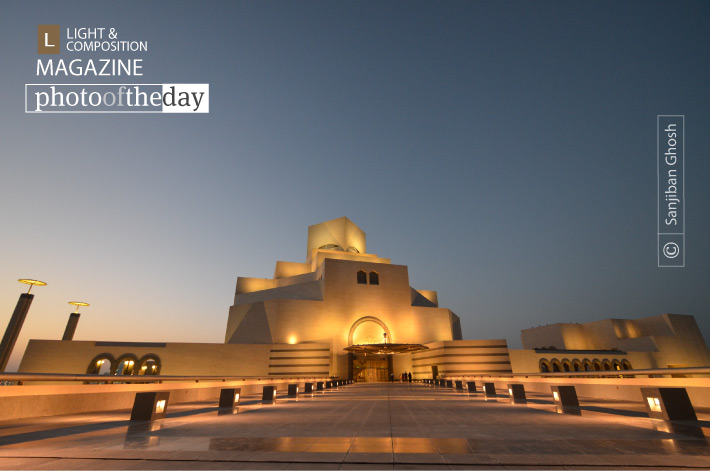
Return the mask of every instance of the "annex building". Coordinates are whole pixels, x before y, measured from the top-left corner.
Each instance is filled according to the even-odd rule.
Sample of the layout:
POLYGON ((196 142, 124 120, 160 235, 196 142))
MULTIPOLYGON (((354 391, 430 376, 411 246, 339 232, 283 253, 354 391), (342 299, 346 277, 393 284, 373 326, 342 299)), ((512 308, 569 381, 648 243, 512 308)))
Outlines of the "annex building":
POLYGON ((611 319, 585 324, 558 324, 522 331, 523 350, 509 350, 506 339, 463 340, 460 318, 449 309, 439 305, 437 292, 410 286, 408 267, 367 251, 366 233, 345 216, 308 227, 305 262, 276 261, 272 279, 238 277, 233 305, 229 308, 224 344, 205 343, 30 340, 18 371, 22 372, 89 373, 124 375, 199 375, 280 377, 329 376, 366 382, 383 381, 409 371, 417 379, 445 376, 499 375, 514 372, 554 372, 710 365, 710 354, 693 317, 667 314, 636 320, 611 319))

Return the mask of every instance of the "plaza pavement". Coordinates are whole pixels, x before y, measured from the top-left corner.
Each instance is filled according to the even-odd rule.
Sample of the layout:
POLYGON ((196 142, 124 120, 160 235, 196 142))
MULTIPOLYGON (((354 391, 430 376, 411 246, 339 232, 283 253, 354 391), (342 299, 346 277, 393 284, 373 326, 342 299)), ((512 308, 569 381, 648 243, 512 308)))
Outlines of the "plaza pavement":
POLYGON ((626 404, 585 402, 579 415, 558 413, 547 396, 531 395, 527 405, 511 405, 506 395, 491 399, 443 388, 395 383, 391 384, 356 384, 296 398, 279 398, 274 405, 262 405, 258 397, 247 397, 237 410, 219 411, 215 402, 168 406, 168 417, 154 422, 129 423, 130 410, 0 422, 0 469, 492 469, 509 468, 579 469, 710 468, 710 416, 702 412, 695 423, 668 423, 647 418, 641 403, 626 404))

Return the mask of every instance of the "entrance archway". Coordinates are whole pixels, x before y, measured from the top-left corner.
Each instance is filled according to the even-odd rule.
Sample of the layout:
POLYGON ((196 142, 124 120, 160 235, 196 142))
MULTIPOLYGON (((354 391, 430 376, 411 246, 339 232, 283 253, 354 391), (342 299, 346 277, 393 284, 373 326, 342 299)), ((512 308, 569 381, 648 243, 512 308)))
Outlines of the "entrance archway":
POLYGON ((379 325, 384 331, 387 335, 387 338, 391 339, 391 335, 390 331, 384 322, 377 318, 372 316, 366 316, 357 320, 351 327, 348 336, 348 346, 353 345, 353 340, 356 329, 361 325, 368 322, 372 322, 379 325))
MULTIPOLYGON (((348 353, 349 367, 349 378, 359 382, 384 382, 388 381, 393 371, 393 367, 391 355, 386 355, 362 353, 348 353)), ((373 344, 382 343, 384 338, 391 339, 390 331, 386 324, 378 318, 371 316, 365 316, 354 322, 350 329, 348 336, 348 345, 351 346, 355 344, 373 344)))

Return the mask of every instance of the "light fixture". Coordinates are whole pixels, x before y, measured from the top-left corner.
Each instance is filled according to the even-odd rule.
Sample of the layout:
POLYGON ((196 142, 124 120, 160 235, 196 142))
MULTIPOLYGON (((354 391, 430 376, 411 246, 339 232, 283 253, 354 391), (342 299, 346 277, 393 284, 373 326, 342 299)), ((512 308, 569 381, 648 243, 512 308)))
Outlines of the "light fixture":
POLYGON ((553 391, 553 397, 556 402, 559 401, 559 395, 557 391, 553 391))
POLYGON ((647 401, 649 405, 650 410, 654 411, 655 412, 661 412, 662 409, 660 404, 660 400, 659 398, 651 397, 647 397, 647 401))
POLYGON ((66 340, 69 341, 73 340, 74 335, 80 318, 79 309, 82 306, 89 306, 89 304, 84 302, 78 301, 71 301, 67 303, 76 307, 76 310, 70 314, 65 330, 62 340, 66 340))
POLYGON ((18 279, 18 282, 29 285, 29 288, 27 294, 29 294, 33 286, 46 286, 47 284, 48 283, 42 281, 30 279, 18 279))
POLYGON ((75 314, 76 313, 78 313, 79 308, 83 306, 90 306, 90 304, 84 302, 74 301, 69 301, 68 304, 76 306, 75 314))
POLYGON ((28 293, 21 293, 16 305, 5 332, 0 343, 0 372, 4 372, 9 360, 32 302, 34 295, 30 293, 33 286, 45 286, 46 282, 30 279, 17 279, 21 283, 29 285, 28 293))
POLYGON ((155 407, 156 413, 163 413, 165 408, 166 401, 165 400, 161 400, 156 402, 156 409, 155 407))

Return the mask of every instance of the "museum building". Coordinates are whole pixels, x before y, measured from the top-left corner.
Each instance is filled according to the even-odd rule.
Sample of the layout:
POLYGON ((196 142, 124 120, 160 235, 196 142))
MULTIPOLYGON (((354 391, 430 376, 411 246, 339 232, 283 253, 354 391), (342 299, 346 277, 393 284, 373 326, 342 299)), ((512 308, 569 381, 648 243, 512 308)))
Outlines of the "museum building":
POLYGON ((666 314, 638 320, 609 319, 588 324, 558 324, 522 331, 523 350, 509 350, 505 339, 463 340, 460 318, 449 309, 440 307, 437 292, 411 287, 407 267, 367 252, 365 233, 345 216, 308 227, 306 259, 304 263, 277 261, 272 279, 238 277, 233 305, 229 309, 224 344, 55 340, 30 340, 18 371, 23 372, 87 373, 125 375, 198 375, 280 377, 329 376, 364 381, 384 381, 408 371, 417 379, 445 376, 495 375, 516 372, 554 372, 676 366, 710 366, 710 355, 693 316, 666 314))
POLYGON ((323 375, 366 381, 383 381, 408 370, 416 379, 446 374, 490 374, 512 372, 505 339, 487 340, 462 340, 460 318, 449 309, 440 307, 436 291, 417 289, 410 286, 407 266, 392 264, 390 260, 367 252, 365 233, 346 217, 308 227, 306 262, 301 263, 277 261, 272 279, 238 277, 234 301, 229 310, 224 344, 140 342, 31 340, 20 365, 20 372, 43 372, 130 374, 271 376, 276 377, 323 375))

